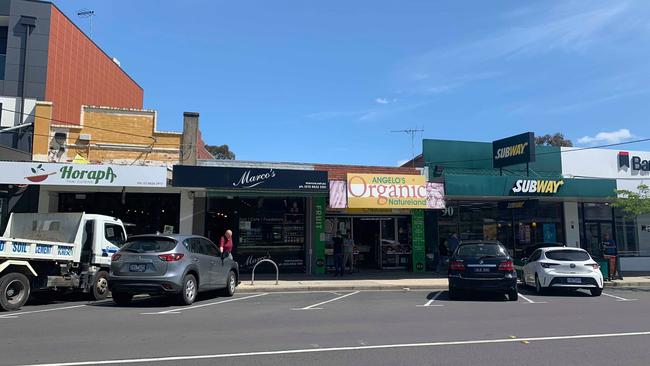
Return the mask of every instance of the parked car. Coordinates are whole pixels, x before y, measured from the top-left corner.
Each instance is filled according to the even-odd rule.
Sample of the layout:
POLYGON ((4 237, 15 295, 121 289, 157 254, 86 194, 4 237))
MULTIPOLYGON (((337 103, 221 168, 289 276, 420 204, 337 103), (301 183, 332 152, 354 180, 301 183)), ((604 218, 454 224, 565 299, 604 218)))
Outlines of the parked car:
POLYGON ((450 299, 456 299, 461 291, 482 291, 499 292, 507 294, 509 300, 514 301, 518 300, 517 277, 513 261, 505 247, 497 241, 463 241, 458 247, 450 258, 448 274, 449 294, 450 299))
POLYGON ((524 260, 525 264, 523 270, 523 281, 525 285, 534 286, 538 294, 543 294, 547 288, 553 288, 589 289, 593 296, 600 296, 603 288, 603 277, 598 264, 592 258, 587 251, 579 248, 573 248, 566 247, 562 248, 542 248, 538 249, 528 258, 524 260))
POLYGON ((204 237, 192 235, 138 235, 130 238, 112 257, 109 285, 114 302, 121 305, 129 303, 135 294, 172 295, 177 297, 179 303, 188 305, 194 302, 198 292, 221 289, 226 296, 233 296, 239 281, 239 266, 230 256, 223 256, 216 245, 204 237))
POLYGON ((524 254, 523 257, 528 258, 531 256, 534 251, 541 248, 560 247, 566 247, 566 244, 562 243, 553 242, 551 243, 540 243, 534 244, 528 247, 524 250, 524 254))

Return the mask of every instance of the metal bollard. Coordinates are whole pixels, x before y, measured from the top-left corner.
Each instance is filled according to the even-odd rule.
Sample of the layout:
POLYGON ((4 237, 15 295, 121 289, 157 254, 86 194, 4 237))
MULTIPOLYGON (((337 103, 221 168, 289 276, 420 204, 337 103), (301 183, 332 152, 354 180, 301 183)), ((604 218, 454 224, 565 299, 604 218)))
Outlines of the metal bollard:
POLYGON ((276 281, 275 285, 279 285, 279 270, 277 264, 273 261, 269 259, 263 259, 255 264, 253 269, 252 271, 251 286, 254 285, 254 276, 255 270, 259 264, 265 262, 269 262, 273 264, 276 270, 276 281))

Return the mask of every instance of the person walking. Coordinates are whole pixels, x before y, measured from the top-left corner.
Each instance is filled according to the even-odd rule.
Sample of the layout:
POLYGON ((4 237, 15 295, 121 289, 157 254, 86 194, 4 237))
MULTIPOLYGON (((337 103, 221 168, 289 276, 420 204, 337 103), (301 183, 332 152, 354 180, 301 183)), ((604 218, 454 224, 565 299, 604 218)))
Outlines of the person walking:
POLYGON ((620 277, 620 271, 618 263, 618 258, 617 247, 614 241, 610 239, 609 233, 605 233, 603 236, 603 240, 601 246, 603 258, 608 260, 609 274, 608 272, 609 281, 620 277))
POLYGON ((343 263, 343 269, 345 270, 349 262, 349 266, 350 270, 349 273, 352 274, 353 272, 353 265, 354 261, 353 256, 353 250, 354 244, 350 234, 347 234, 344 240, 343 244, 344 248, 343 263))
POLYGON ((233 249, 232 232, 231 230, 226 230, 224 235, 221 238, 219 247, 223 258, 231 256, 231 253, 233 249))
POLYGON ((340 236, 336 236, 332 238, 333 242, 334 268, 335 266, 335 276, 343 276, 344 271, 343 264, 343 259, 344 255, 343 248, 343 241, 340 236))
POLYGON ((454 232, 448 239, 447 242, 448 252, 448 256, 452 256, 455 251, 458 247, 460 243, 460 241, 458 237, 458 234, 454 232))

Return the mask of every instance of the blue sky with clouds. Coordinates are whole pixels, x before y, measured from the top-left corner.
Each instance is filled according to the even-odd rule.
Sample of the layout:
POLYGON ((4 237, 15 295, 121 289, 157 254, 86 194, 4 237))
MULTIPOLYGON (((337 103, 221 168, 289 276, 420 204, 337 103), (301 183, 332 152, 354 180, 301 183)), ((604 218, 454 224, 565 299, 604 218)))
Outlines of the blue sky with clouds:
MULTIPOLYGON (((421 150, 421 137, 486 141, 530 130, 538 134, 561 132, 578 144, 588 146, 649 137, 650 87, 650 1, 556 1, 534 2, 510 1, 260 1, 58 0, 54 2, 86 31, 89 21, 75 16, 80 8, 94 9, 93 39, 110 54, 118 58, 124 67, 145 90, 145 107, 159 111, 159 129, 181 130, 183 111, 199 111, 205 139, 210 144, 229 144, 239 159, 258 160, 393 165, 411 157, 411 136, 393 130, 420 128, 426 130, 416 139, 416 150, 421 150)), ((627 149, 650 150, 650 143, 630 145, 627 149)))

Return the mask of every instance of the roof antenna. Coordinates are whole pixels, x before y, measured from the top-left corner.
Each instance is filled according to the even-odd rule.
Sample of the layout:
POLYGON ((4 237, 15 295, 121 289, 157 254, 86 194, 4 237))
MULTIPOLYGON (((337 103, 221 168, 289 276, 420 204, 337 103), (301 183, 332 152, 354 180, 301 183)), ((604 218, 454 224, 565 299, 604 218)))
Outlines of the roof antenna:
POLYGON ((77 13, 77 15, 81 18, 89 18, 90 27, 89 38, 92 39, 93 28, 92 23, 93 25, 92 19, 95 15, 95 11, 88 9, 83 8, 85 9, 80 9, 77 13))
POLYGON ((413 156, 412 160, 413 168, 417 167, 416 166, 415 160, 416 160, 414 143, 415 135, 419 132, 424 132, 424 129, 418 129, 417 127, 412 129, 397 130, 393 130, 390 132, 395 133, 406 133, 411 135, 411 139, 412 155, 413 156))

